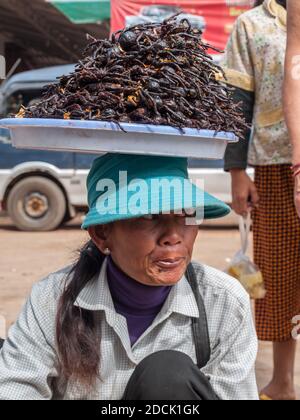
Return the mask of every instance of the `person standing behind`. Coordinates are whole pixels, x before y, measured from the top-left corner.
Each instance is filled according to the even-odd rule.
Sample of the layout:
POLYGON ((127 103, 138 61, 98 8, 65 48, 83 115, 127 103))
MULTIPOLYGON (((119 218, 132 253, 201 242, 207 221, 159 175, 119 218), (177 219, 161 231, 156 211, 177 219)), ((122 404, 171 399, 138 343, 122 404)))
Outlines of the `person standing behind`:
POLYGON ((293 170, 295 177, 295 203, 298 214, 300 218, 300 125, 299 121, 300 117, 300 0, 288 0, 288 26, 287 49, 285 66, 286 66, 284 90, 284 104, 286 121, 289 129, 290 137, 293 147, 293 170))
POLYGON ((253 219, 254 245, 254 257, 263 274, 267 290, 266 298, 256 302, 255 312, 257 333, 260 340, 273 342, 274 362, 274 369, 272 381, 261 392, 261 400, 292 400, 296 398, 294 384, 294 367, 296 351, 296 342, 292 337, 292 318, 300 313, 300 249, 299 245, 300 229, 300 221, 296 213, 293 201, 293 178, 290 168, 292 160, 292 150, 284 117, 282 102, 282 95, 286 42, 286 0, 265 0, 262 4, 239 17, 227 46, 223 64, 228 84, 233 87, 236 101, 241 101, 246 120, 253 125, 253 134, 250 142, 250 129, 239 143, 230 145, 227 150, 225 158, 225 170, 230 171, 232 179, 233 209, 240 215, 244 215, 251 211, 253 219), (253 183, 246 171, 248 163, 255 168, 255 182, 253 183))

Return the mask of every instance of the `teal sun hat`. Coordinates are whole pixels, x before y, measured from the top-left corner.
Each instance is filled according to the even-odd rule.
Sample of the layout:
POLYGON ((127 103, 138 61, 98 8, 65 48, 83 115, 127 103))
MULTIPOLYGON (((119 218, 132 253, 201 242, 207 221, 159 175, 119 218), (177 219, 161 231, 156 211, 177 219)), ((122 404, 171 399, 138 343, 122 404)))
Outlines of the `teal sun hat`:
POLYGON ((153 214, 164 214, 180 212, 184 209, 192 212, 197 211, 198 214, 202 214, 202 219, 212 219, 224 217, 231 212, 230 207, 198 186, 198 180, 194 183, 189 179, 188 170, 188 159, 179 157, 165 157, 145 155, 114 154, 109 153, 97 158, 94 162, 88 176, 87 181, 89 211, 81 228, 86 229, 92 226, 100 225, 122 220, 135 218, 153 214))

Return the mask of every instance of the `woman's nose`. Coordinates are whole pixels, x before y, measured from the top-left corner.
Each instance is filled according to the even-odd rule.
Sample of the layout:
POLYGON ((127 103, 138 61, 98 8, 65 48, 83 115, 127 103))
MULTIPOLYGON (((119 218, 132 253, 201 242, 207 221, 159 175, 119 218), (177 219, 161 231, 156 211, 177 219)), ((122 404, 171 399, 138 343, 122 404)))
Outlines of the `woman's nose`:
POLYGON ((179 244, 183 241, 182 240, 181 230, 177 223, 167 223, 167 221, 163 227, 162 226, 163 231, 161 236, 160 239, 160 244, 166 246, 174 246, 179 244))
POLYGON ((173 235, 169 235, 169 236, 164 238, 163 243, 164 246, 173 246, 177 245, 181 243, 181 238, 177 237, 179 236, 175 234, 173 235))

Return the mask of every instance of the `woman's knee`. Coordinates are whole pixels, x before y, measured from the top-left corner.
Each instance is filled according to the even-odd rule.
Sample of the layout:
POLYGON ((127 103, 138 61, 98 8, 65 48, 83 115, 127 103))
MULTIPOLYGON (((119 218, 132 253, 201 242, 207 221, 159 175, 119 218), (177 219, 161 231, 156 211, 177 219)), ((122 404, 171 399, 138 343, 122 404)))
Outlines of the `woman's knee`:
POLYGON ((138 365, 129 382, 123 399, 152 400, 174 400, 183 399, 189 393, 189 388, 191 387, 190 376, 191 369, 196 368, 191 358, 183 353, 175 351, 160 351, 147 357, 138 365))
POLYGON ((138 374, 142 374, 145 381, 147 383, 160 386, 165 383, 169 384, 170 382, 174 385, 178 383, 182 384, 187 378, 188 367, 194 367, 194 364, 191 358, 187 355, 181 352, 175 351, 160 351, 148 356, 137 366, 136 370, 138 374))

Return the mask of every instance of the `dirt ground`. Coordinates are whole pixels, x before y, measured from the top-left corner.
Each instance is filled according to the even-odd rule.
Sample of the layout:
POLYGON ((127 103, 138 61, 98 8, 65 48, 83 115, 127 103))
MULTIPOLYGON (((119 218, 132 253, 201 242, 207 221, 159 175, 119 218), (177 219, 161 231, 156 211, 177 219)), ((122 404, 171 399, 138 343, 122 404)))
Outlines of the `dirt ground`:
MULTIPOLYGON (((17 231, 6 217, 0 217, 0 335, 3 334, 4 319, 6 319, 6 329, 15 321, 22 306, 31 289, 32 285, 50 273, 72 262, 76 257, 76 250, 85 243, 88 237, 86 232, 81 231, 79 218, 58 231, 47 233, 27 233, 17 231)), ((226 259, 231 257, 239 248, 239 234, 237 230, 225 228, 221 229, 203 228, 199 233, 194 252, 194 259, 213 266, 222 270, 226 267, 226 259)), ((271 345, 267 343, 260 343, 260 349, 257 364, 257 377, 260 388, 267 384, 271 377, 272 371, 272 353, 271 345)), ((296 371, 296 380, 298 395, 300 399, 300 345, 298 351, 296 371)))

